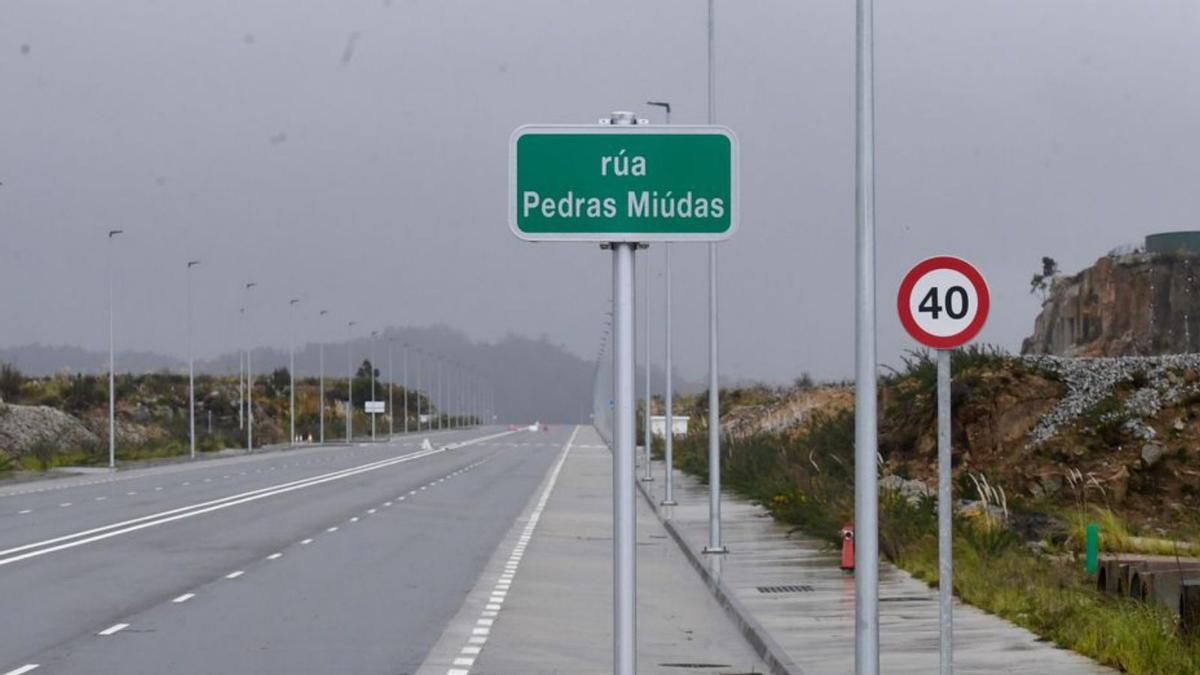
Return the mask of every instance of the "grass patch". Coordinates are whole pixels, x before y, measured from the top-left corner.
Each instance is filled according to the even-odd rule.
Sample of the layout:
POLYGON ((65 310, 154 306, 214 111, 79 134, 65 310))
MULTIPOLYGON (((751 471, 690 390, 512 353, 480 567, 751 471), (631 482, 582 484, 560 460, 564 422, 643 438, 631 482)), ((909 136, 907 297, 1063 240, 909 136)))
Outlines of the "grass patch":
MULTIPOLYGON (((1052 642, 1128 672, 1149 674, 1200 672, 1200 642, 1179 636, 1175 617, 1166 610, 1102 594, 1084 574, 1081 563, 1045 556, 1030 549, 1002 518, 984 511, 982 515, 954 518, 955 593, 966 602, 1011 621, 1052 642)), ((829 415, 815 413, 796 431, 724 440, 722 468, 725 486, 763 504, 779 520, 836 545, 840 526, 853 520, 853 411, 829 415)), ((912 500, 884 491, 880 503, 880 550, 889 560, 931 585, 937 585, 936 502, 930 498, 912 500)), ((676 466, 707 481, 707 435, 691 434, 675 441, 676 466)), ((1136 540, 1114 515, 1087 506, 1079 511, 1078 523, 1098 518, 1110 532, 1111 544, 1129 546, 1136 540)), ((986 498, 986 481, 960 481, 962 495, 986 498)), ((916 356, 907 369, 919 375, 927 374, 927 360, 916 356)), ((983 352, 973 355, 977 361, 1005 358, 999 354, 983 352)))

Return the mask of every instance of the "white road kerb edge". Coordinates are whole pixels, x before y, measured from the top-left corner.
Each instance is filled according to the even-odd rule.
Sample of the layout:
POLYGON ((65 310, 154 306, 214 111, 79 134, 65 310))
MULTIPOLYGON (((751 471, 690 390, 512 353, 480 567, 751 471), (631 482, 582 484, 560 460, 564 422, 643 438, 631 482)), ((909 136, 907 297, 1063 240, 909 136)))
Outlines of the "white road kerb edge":
POLYGON ((0 566, 99 541, 151 527, 188 518, 255 501, 265 498, 365 473, 495 439, 517 432, 506 431, 466 441, 449 444, 432 450, 424 450, 393 458, 303 479, 280 484, 119 522, 0 551, 0 566))
POLYGON ((467 642, 453 659, 452 666, 446 671, 447 675, 469 675, 470 669, 482 651, 501 610, 526 548, 530 541, 557 481, 580 427, 576 426, 564 446, 546 482, 545 486, 500 575, 479 618, 471 629, 467 642))

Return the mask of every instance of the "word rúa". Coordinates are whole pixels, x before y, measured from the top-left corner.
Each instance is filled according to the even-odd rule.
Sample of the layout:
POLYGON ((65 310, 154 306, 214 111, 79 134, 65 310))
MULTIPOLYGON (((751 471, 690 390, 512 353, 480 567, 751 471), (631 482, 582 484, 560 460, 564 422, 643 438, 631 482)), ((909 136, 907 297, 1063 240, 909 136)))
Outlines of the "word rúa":
POLYGON ((646 159, 642 156, 626 156, 626 149, 621 149, 616 156, 601 156, 601 176, 611 175, 616 176, 646 176, 646 159))

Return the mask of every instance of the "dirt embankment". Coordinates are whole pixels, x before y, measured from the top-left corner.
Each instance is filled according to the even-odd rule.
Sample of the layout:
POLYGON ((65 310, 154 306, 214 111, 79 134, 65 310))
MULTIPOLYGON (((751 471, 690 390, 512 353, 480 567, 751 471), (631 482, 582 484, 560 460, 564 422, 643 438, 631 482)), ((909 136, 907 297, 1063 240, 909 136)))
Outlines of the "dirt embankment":
MULTIPOLYGON (((1185 521, 1200 527, 1200 522, 1200 420, 1200 356, 1101 358, 960 356, 952 387, 955 489, 967 488, 970 474, 986 476, 991 485, 1002 487, 1010 499, 1032 505, 1066 507, 1084 504, 1108 507, 1146 530, 1176 531, 1185 521)), ((936 483, 936 406, 932 363, 917 361, 904 372, 884 379, 880 393, 880 449, 884 474, 936 483)), ((723 423, 733 436, 800 433, 806 420, 853 408, 853 390, 849 387, 825 386, 752 397, 746 406, 731 405, 723 423)))

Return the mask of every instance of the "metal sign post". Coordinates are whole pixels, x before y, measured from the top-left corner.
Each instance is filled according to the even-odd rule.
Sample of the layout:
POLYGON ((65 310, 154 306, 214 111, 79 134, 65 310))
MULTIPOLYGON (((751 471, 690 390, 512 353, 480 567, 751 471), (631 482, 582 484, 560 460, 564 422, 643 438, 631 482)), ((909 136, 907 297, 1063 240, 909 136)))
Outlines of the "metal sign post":
POLYGON ((951 371, 952 350, 968 342, 976 336, 985 323, 990 305, 990 296, 982 275, 966 261, 951 256, 938 256, 921 262, 910 270, 901 283, 897 303, 901 322, 912 337, 922 344, 936 350, 937 383, 938 509, 940 674, 949 675, 953 672, 953 615, 952 504, 951 371))
MULTIPOLYGON (((648 242, 696 241, 711 242, 726 239, 737 227, 737 142, 731 131, 720 127, 651 127, 630 112, 614 112, 597 126, 526 126, 514 131, 510 143, 510 191, 509 226, 515 235, 529 241, 590 241, 612 250, 613 419, 614 649, 613 672, 617 675, 636 674, 636 647, 635 410, 634 266, 636 249, 648 242)), ((668 359, 668 401, 670 395, 668 359)))
POLYGON ((634 442, 633 302, 633 267, 636 244, 616 243, 612 245, 613 265, 613 327, 614 407, 613 462, 614 574, 614 672, 620 675, 636 674, 636 628, 635 603, 636 575, 635 547, 634 442))

